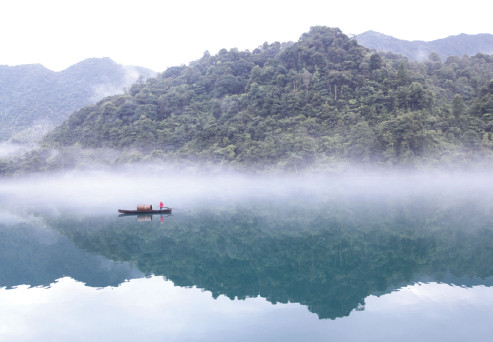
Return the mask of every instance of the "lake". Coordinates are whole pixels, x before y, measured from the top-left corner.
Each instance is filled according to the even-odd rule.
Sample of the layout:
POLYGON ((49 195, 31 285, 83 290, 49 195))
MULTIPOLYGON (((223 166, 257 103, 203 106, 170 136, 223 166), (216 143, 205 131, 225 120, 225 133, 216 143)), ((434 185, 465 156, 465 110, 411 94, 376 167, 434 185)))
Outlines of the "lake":
POLYGON ((350 175, 252 176, 226 174, 165 176, 159 173, 128 173, 79 172, 49 176, 0 179, 0 340, 11 341, 317 341, 491 341, 493 312, 493 177, 479 173, 459 174, 393 174, 355 173, 350 175), (172 215, 118 216, 117 209, 134 209, 138 203, 157 205, 161 201, 174 209, 172 215))

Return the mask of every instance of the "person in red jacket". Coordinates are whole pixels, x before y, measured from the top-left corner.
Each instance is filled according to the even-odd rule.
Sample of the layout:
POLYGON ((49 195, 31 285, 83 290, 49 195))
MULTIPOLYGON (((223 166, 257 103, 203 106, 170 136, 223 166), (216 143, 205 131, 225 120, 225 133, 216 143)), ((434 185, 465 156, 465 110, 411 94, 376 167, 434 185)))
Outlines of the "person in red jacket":
POLYGON ((160 210, 162 210, 164 205, 163 204, 162 200, 160 203, 160 210))

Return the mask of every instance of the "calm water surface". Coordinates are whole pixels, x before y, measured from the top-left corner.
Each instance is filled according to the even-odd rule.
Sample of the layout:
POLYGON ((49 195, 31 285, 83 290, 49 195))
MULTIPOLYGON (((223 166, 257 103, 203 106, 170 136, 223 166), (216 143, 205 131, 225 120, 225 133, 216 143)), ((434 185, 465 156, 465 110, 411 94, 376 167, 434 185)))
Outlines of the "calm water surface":
POLYGON ((0 180, 0 341, 84 341, 93 340, 116 341, 251 341, 417 341, 490 341, 493 329, 493 179, 479 175, 378 176, 250 178, 238 176, 178 177, 173 178, 151 177, 144 179, 138 175, 68 174, 54 178, 0 180), (120 217, 117 208, 133 209, 137 203, 158 203, 162 200, 175 209, 173 215, 145 217, 120 217))

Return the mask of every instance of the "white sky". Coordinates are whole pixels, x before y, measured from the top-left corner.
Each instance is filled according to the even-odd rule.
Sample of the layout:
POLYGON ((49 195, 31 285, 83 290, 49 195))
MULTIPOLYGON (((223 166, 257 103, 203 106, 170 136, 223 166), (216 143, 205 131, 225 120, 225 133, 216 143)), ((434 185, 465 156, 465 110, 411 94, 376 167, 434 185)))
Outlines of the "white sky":
POLYGON ((338 27, 346 34, 359 34, 370 29, 405 40, 432 40, 462 33, 474 34, 483 33, 493 34, 493 2, 486 0, 450 1, 434 0, 416 0, 405 3, 393 0, 319 0, 279 1, 257 0, 242 1, 208 0, 39 0, 1 0, 0 5, 0 65, 13 65, 39 63, 50 69, 58 71, 89 57, 109 57, 120 64, 145 66, 159 72, 171 66, 186 64, 201 57, 206 49, 215 54, 222 48, 254 49, 264 42, 295 41, 312 26, 319 25, 338 27))

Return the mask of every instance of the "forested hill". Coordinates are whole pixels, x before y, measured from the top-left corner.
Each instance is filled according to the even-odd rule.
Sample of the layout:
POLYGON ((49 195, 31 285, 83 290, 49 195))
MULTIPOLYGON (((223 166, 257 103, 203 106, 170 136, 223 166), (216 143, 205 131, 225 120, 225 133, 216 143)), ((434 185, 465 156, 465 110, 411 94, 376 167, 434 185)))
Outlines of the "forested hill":
MULTIPOLYGON (((83 107, 44 139, 47 146, 71 150, 85 148, 112 148, 123 152, 114 162, 119 163, 142 160, 189 160, 231 165, 242 168, 276 168, 295 170, 310 166, 324 167, 340 161, 381 165, 417 166, 471 161, 491 157, 493 144, 493 56, 481 54, 471 57, 450 57, 445 62, 435 59, 418 64, 396 55, 380 55, 350 39, 338 29, 314 26, 295 43, 266 43, 253 51, 222 50, 216 55, 205 54, 201 59, 184 66, 170 68, 158 76, 133 85, 126 94, 105 98, 96 105, 83 107)), ((25 162, 24 167, 50 169, 79 162, 63 153, 52 155, 39 153, 31 156, 33 163, 25 162)))
POLYGON ((448 37, 431 41, 409 41, 399 39, 373 31, 368 31, 355 36, 356 40, 360 44, 378 51, 391 52, 403 55, 407 57, 411 60, 426 61, 431 53, 436 53, 445 61, 447 57, 454 56, 462 56, 466 55, 471 56, 481 53, 493 54, 493 35, 489 34, 478 34, 474 35, 462 34, 448 37))
MULTIPOLYGON (((86 105, 95 103, 106 96, 124 92, 123 87, 129 87, 141 76, 146 78, 154 75, 155 73, 145 68, 120 65, 108 58, 91 58, 78 63, 60 72, 51 71, 39 64, 12 66, 0 66, 0 141, 5 140, 34 125, 51 126, 62 123, 70 114, 86 105)), ((18 136, 17 139, 30 139, 30 137, 18 136)), ((33 131, 40 131, 38 127, 33 131)))

